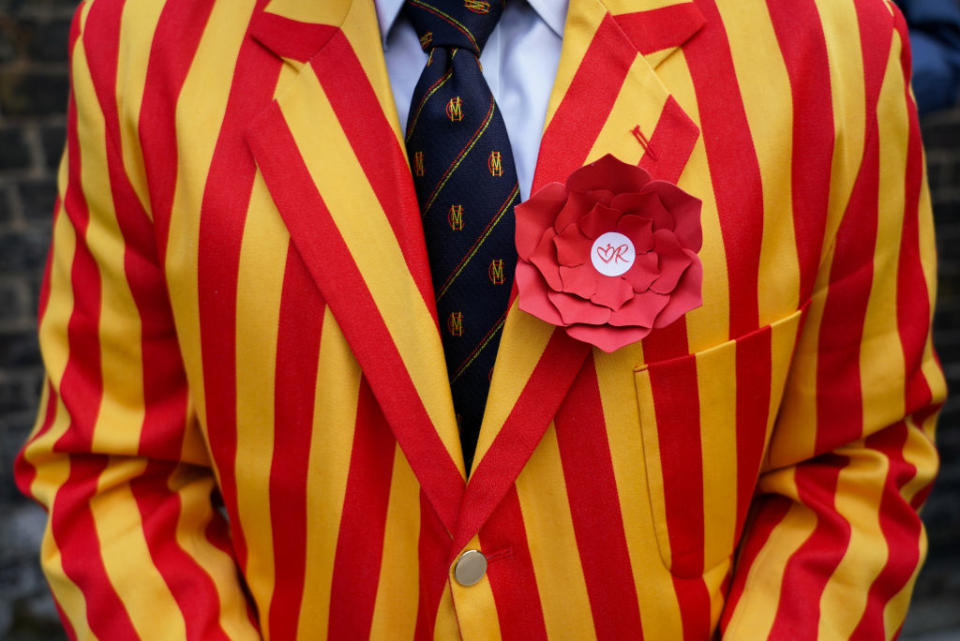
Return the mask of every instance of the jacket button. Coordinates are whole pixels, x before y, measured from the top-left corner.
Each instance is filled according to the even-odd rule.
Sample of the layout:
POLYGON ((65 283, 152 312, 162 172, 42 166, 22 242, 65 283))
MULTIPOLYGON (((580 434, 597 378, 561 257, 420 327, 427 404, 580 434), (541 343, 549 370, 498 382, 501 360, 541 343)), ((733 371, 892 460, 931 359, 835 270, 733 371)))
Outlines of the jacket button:
POLYGON ((458 583, 464 586, 470 586, 479 582, 484 576, 487 569, 487 561, 485 556, 478 550, 468 550, 459 558, 454 567, 454 576, 458 583))

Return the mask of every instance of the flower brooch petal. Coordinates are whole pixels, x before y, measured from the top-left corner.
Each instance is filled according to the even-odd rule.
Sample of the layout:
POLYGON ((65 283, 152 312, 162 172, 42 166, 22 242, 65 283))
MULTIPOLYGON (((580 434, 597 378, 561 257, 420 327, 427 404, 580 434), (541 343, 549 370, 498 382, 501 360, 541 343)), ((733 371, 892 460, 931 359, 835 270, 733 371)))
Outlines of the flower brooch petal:
POLYGON ((698 254, 703 243, 700 221, 701 201, 669 182, 652 179, 644 169, 620 161, 608 155, 571 173, 565 184, 556 182, 548 184, 515 209, 518 258, 516 273, 521 309, 545 321, 565 328, 568 335, 609 352, 644 338, 654 328, 665 327, 701 305, 702 266, 698 254))

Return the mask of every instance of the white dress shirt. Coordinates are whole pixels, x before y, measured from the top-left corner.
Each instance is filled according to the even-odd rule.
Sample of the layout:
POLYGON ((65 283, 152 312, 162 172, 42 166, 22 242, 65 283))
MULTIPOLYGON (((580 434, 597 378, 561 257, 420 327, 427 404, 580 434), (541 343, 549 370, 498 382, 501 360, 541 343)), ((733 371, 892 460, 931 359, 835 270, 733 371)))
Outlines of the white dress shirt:
MULTIPOLYGON (((480 56, 483 74, 501 111, 510 141, 518 176, 521 199, 526 200, 529 195, 548 104, 560 56, 563 30, 567 11, 567 0, 508 0, 502 16, 487 42, 480 56)), ((420 46, 415 30, 401 10, 404 0, 375 0, 387 69, 400 121, 401 131, 405 131, 412 95, 427 58, 420 46)))

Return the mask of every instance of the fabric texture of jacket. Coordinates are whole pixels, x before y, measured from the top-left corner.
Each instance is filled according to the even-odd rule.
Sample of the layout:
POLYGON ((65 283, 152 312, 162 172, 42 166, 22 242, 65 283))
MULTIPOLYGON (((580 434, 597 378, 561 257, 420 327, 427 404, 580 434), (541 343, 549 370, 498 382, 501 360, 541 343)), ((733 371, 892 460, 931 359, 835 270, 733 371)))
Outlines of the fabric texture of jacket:
POLYGON ((929 340, 936 265, 919 127, 908 85, 910 58, 903 19, 885 0, 571 0, 533 190, 611 152, 702 199, 703 306, 638 343, 604 354, 512 306, 507 318, 472 473, 465 479, 416 200, 383 60, 373 3, 365 0, 87 0, 76 12, 70 43, 72 86, 51 253, 41 297, 40 338, 48 375, 37 425, 15 467, 19 486, 51 510, 41 557, 66 628, 77 639, 614 640, 890 639, 899 631, 927 542, 916 511, 929 491, 938 464, 932 436, 945 385, 929 340), (477 585, 460 586, 450 568, 470 548, 485 553, 489 569, 477 585))

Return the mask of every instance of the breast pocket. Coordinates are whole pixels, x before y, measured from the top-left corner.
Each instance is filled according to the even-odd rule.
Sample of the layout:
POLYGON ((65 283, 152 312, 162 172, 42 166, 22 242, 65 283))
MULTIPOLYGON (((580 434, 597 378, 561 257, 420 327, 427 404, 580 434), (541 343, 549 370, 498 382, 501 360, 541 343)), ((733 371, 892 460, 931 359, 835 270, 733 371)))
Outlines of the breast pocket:
POLYGON ((650 502, 657 542, 663 562, 674 575, 694 578, 729 557, 733 552, 744 523, 771 430, 781 398, 803 311, 798 311, 781 320, 718 346, 679 358, 648 364, 634 371, 650 502))

